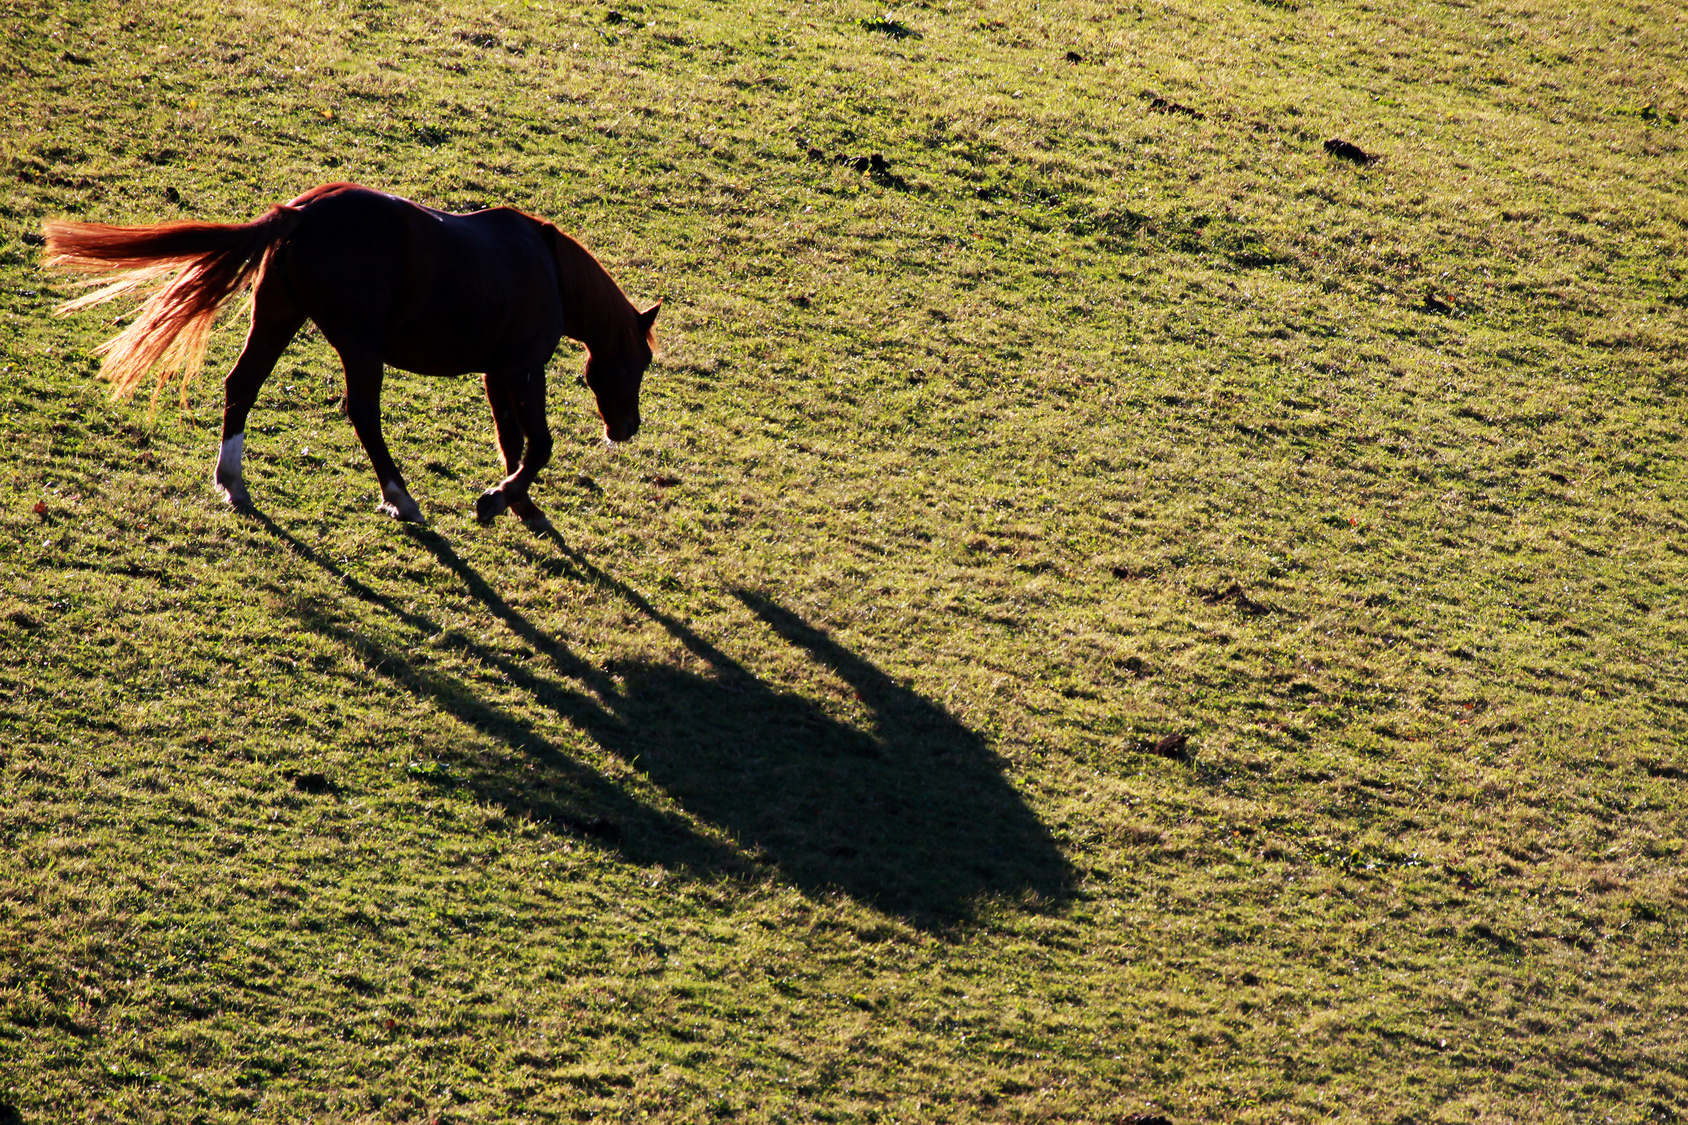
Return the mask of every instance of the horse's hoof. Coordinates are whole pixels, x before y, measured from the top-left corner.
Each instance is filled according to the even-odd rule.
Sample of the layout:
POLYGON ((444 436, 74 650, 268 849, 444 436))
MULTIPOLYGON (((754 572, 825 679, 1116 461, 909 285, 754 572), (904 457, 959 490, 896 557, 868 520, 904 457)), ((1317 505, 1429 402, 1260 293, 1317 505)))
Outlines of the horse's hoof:
POLYGON ((508 506, 508 501, 501 491, 489 491, 478 497, 476 504, 476 517, 478 522, 483 525, 490 525, 498 514, 505 510, 508 506))
POLYGON ((426 523, 419 507, 413 503, 405 507, 401 507, 389 501, 385 501, 377 507, 377 511, 402 522, 407 522, 422 525, 426 523))
POLYGON ((378 510, 401 521, 421 524, 425 523, 420 507, 405 488, 402 482, 395 480, 382 483, 381 491, 382 503, 378 506, 378 510))
POLYGON ((509 500, 509 510, 524 523, 528 523, 545 518, 541 510, 526 495, 509 500))
POLYGON ((224 503, 238 511, 250 511, 255 508, 249 493, 244 487, 231 488, 218 483, 216 488, 224 503))

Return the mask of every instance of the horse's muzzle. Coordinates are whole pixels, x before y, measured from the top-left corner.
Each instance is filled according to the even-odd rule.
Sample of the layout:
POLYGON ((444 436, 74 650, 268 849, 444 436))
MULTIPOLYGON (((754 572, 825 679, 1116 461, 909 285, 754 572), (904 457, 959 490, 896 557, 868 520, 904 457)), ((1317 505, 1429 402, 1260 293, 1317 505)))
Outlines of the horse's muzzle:
POLYGON ((605 435, 611 442, 621 442, 629 440, 638 432, 640 425, 640 419, 636 416, 630 419, 622 422, 615 426, 605 423, 605 435))

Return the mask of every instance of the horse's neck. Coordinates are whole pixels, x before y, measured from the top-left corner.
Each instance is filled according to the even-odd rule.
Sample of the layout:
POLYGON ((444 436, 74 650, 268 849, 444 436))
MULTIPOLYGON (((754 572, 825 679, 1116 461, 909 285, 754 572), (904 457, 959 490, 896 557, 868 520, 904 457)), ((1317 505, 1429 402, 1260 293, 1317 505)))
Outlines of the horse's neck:
POLYGON ((593 351, 625 332, 628 320, 636 314, 631 304, 607 272, 587 250, 567 234, 556 231, 556 254, 566 333, 593 351))

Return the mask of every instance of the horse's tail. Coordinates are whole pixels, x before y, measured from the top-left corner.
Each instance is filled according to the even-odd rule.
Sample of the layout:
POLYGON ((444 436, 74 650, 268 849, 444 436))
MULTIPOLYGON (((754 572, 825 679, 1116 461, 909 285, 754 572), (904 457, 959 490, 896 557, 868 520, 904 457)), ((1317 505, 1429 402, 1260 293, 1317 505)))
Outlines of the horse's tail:
POLYGON ((178 371, 184 400, 187 386, 202 364, 209 332, 221 307, 253 282, 276 243, 296 227, 303 213, 297 207, 277 205, 262 217, 244 224, 180 223, 133 227, 59 221, 45 224, 43 265, 86 274, 115 275, 86 283, 104 287, 58 307, 60 316, 119 297, 176 272, 177 276, 144 303, 126 329, 94 350, 104 357, 101 374, 113 384, 114 397, 130 395, 149 373, 156 371, 158 390, 178 371))

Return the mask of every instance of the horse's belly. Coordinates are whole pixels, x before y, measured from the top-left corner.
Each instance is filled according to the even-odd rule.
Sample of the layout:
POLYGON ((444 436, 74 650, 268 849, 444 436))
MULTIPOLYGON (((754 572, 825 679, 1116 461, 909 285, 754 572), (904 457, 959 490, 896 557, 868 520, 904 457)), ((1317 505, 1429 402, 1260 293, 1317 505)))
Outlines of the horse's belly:
POLYGON ((389 340, 383 350, 383 362, 387 365, 404 371, 431 376, 452 376, 482 372, 492 365, 485 360, 483 352, 471 350, 425 349, 418 350, 394 345, 394 341, 389 340))
POLYGON ((561 335, 536 339, 529 332, 478 335, 461 331, 448 338, 445 334, 415 331, 404 325, 395 325, 383 342, 383 360, 387 365, 412 373, 434 376, 451 376, 492 371, 511 371, 545 366, 561 335))

